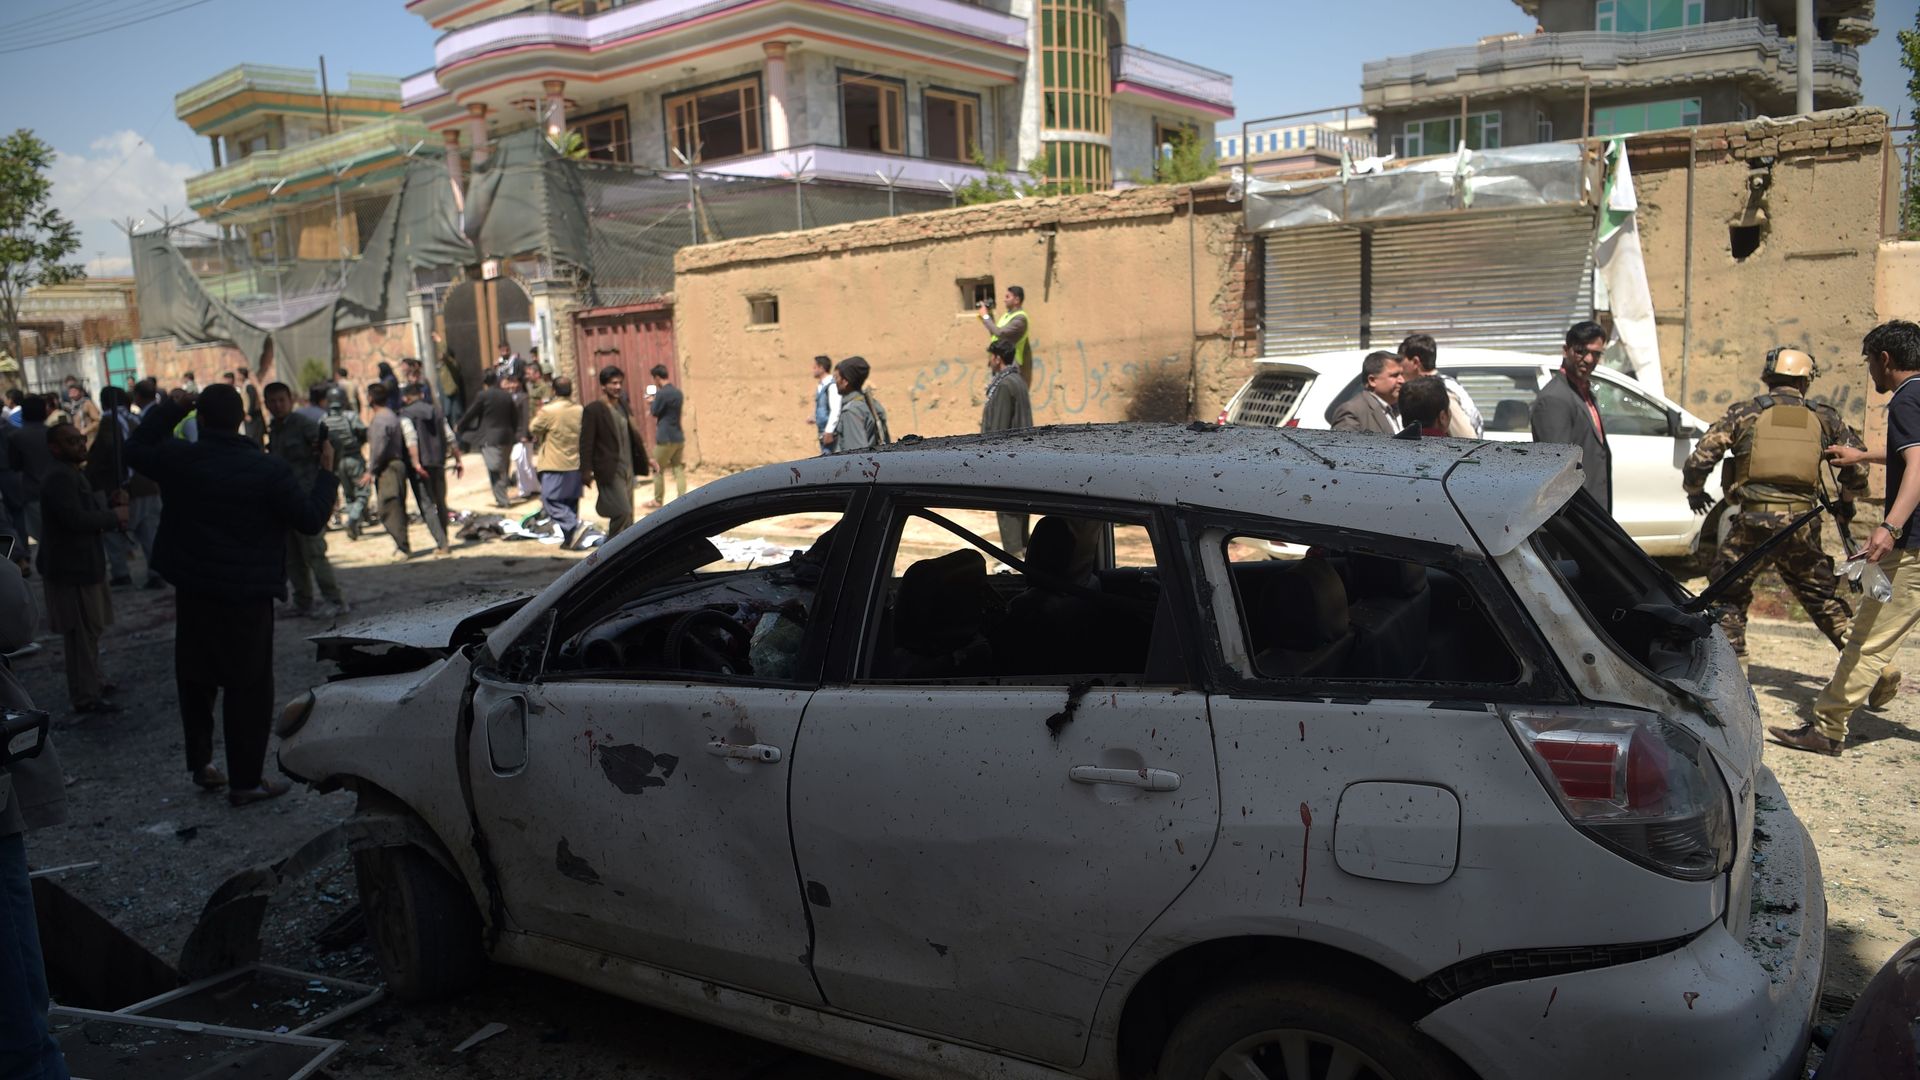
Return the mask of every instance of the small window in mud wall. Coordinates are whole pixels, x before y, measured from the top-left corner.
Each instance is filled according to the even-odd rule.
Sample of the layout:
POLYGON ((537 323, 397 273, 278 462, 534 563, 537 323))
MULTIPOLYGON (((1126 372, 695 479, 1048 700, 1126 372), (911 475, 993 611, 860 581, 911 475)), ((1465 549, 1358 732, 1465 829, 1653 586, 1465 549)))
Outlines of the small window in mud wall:
POLYGON ((957 283, 962 313, 975 313, 982 302, 991 305, 997 304, 994 278, 990 276, 958 279, 957 283))
POLYGON ((894 517, 862 666, 868 681, 923 683, 1064 685, 1096 679, 1109 686, 1186 683, 1169 600, 1163 599, 1158 559, 1146 509, 1137 516, 1010 503, 999 505, 978 504, 904 507, 894 517), (986 541, 1019 560, 1014 566, 971 537, 986 541))
POLYGON ((825 649, 820 590, 842 535, 843 498, 796 500, 784 506, 755 505, 734 514, 707 515, 660 540, 603 563, 565 600, 546 671, 549 677, 742 681, 775 684, 807 683, 817 677, 825 649))
POLYGON ((1340 547, 1302 542, 1279 531, 1259 534, 1212 530, 1201 543, 1218 546, 1223 555, 1245 655, 1228 661, 1242 676, 1261 680, 1510 684, 1519 680, 1522 670, 1469 583, 1447 566, 1388 554, 1363 546, 1340 547))
POLYGON ((763 294, 748 297, 750 324, 758 326, 777 325, 780 321, 779 301, 777 295, 763 294))

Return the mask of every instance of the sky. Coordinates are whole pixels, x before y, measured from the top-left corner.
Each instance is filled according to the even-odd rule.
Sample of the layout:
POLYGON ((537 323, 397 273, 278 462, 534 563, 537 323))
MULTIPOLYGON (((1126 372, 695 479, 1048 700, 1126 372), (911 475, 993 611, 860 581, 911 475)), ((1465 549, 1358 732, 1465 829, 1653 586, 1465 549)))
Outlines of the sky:
MULTIPOLYGON (((347 72, 407 75, 430 67, 434 32, 396 0, 93 0, 0 0, 0 131, 29 127, 59 152, 53 171, 55 204, 82 228, 84 258, 93 274, 128 273, 128 245, 116 223, 184 209, 184 179, 212 167, 208 144, 173 116, 173 94, 242 62, 312 68, 324 54, 331 82, 342 85, 347 72)), ((1532 23, 1511 0, 1348 0, 1338 5, 1300 0, 1130 0, 1128 18, 1132 43, 1233 75, 1239 120, 1358 103, 1361 66, 1366 60, 1472 43, 1486 34, 1532 31, 1532 23)), ((1879 0, 1876 18, 1881 34, 1863 50, 1864 100, 1910 121, 1894 30, 1914 26, 1919 0, 1879 0)))

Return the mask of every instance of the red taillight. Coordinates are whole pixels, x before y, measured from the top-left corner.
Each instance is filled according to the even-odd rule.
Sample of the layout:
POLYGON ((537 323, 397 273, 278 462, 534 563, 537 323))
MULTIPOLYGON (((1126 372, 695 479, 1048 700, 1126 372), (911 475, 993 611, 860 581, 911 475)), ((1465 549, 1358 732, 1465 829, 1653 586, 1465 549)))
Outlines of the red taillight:
POLYGON ((1620 771, 1621 748, 1615 739, 1604 736, 1597 738, 1582 738, 1577 736, 1573 738, 1542 738, 1535 746, 1565 795, 1571 799, 1612 800, 1616 797, 1617 777, 1620 771))
POLYGON ((1223 407, 1220 411, 1215 422, 1219 426, 1226 426, 1229 421, 1229 416, 1227 408, 1223 407))
POLYGON ((1635 860, 1665 873, 1695 881, 1714 876, 1726 866, 1733 850, 1730 802, 1726 784, 1698 739, 1682 727, 1653 714, 1594 710, 1561 715, 1516 711, 1507 717, 1551 792, 1573 824, 1635 860))
POLYGON ((1298 417, 1293 419, 1289 419, 1283 426, 1286 428, 1297 428, 1299 425, 1298 417))

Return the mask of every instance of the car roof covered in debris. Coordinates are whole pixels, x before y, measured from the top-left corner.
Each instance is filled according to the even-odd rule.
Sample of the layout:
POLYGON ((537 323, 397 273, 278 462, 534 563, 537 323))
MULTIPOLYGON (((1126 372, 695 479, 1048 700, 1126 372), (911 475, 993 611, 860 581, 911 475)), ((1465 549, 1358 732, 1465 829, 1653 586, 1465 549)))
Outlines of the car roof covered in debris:
POLYGON ((885 447, 763 467, 706 486, 699 494, 718 500, 756 488, 881 483, 1075 495, 1119 501, 1203 506, 1466 546, 1482 546, 1497 556, 1521 542, 1579 488, 1575 448, 1457 439, 1389 439, 1376 434, 1260 427, 1126 423, 1042 427, 990 434, 906 440, 885 447), (1450 501, 1460 512, 1442 512, 1450 501))

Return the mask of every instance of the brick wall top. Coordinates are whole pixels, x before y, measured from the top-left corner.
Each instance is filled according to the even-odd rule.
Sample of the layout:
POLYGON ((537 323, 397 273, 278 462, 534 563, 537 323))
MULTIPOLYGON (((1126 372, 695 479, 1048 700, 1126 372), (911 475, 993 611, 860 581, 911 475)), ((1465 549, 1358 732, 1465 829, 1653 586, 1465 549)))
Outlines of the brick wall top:
POLYGON ((1880 147, 1888 131, 1888 115, 1875 107, 1854 107, 1783 118, 1767 118, 1628 136, 1627 147, 1635 159, 1686 156, 1690 138, 1695 155, 1723 156, 1737 160, 1839 150, 1857 152, 1880 147))
POLYGON ((1226 202, 1228 185, 1223 178, 1189 185, 1158 185, 1077 195, 1021 199, 753 237, 681 248, 675 258, 675 274, 928 241, 1029 230, 1050 226, 1118 221, 1169 216, 1187 207, 1190 191, 1198 213, 1238 212, 1238 205, 1226 202))

